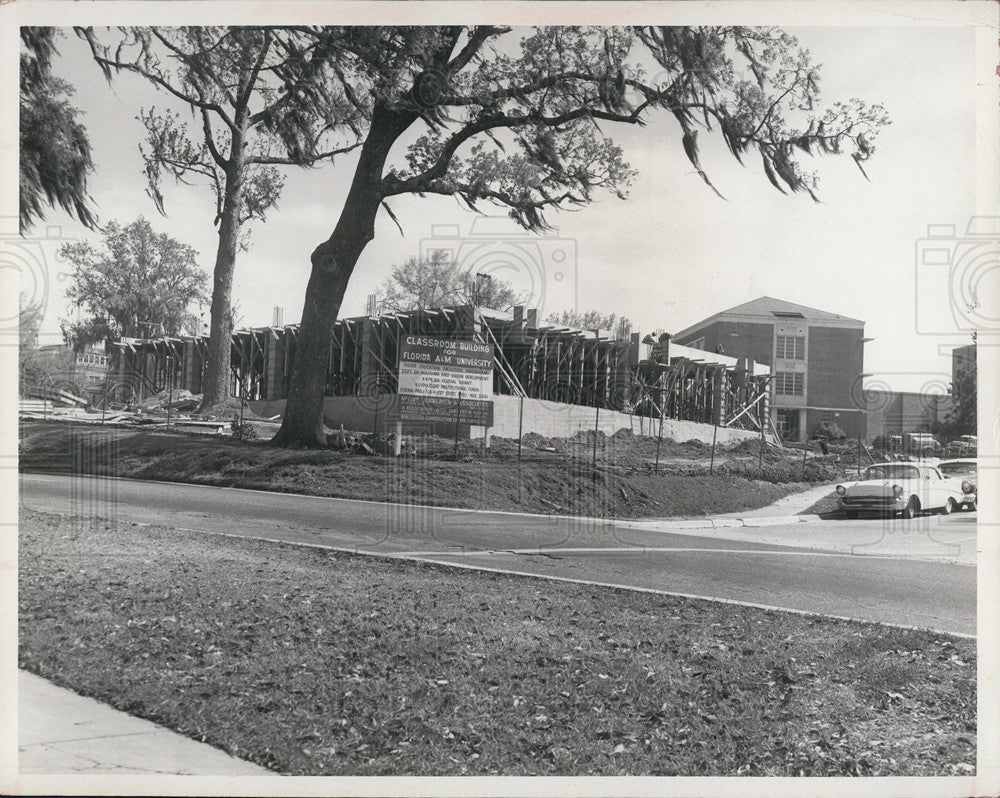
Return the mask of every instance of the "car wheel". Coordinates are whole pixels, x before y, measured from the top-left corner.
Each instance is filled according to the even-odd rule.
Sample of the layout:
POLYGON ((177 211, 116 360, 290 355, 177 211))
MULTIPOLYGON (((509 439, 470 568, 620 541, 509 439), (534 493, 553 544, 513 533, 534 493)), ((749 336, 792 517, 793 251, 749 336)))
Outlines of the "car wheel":
POLYGON ((977 499, 967 503, 966 507, 968 511, 975 512, 977 509, 977 499))
POLYGON ((941 509, 941 514, 945 515, 949 515, 955 510, 956 506, 955 500, 951 497, 949 497, 946 502, 946 503, 941 509))
POLYGON ((919 501, 916 496, 911 496, 911 497, 905 508, 901 511, 901 517, 906 520, 912 519, 919 510, 920 506, 919 501))

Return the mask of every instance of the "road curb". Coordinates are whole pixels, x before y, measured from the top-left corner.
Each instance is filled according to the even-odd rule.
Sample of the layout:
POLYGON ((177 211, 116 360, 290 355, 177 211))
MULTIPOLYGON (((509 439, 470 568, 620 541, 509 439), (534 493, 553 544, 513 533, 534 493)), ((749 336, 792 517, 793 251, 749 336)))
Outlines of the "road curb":
POLYGON ((807 523, 816 522, 822 520, 819 515, 796 515, 792 516, 775 516, 755 518, 751 517, 736 519, 741 522, 741 526, 745 527, 774 526, 798 523, 807 523))
POLYGON ((818 522, 822 520, 820 515, 808 515, 752 517, 719 517, 644 521, 640 519, 632 519, 616 522, 620 526, 648 531, 666 531, 692 529, 713 529, 766 527, 818 522))

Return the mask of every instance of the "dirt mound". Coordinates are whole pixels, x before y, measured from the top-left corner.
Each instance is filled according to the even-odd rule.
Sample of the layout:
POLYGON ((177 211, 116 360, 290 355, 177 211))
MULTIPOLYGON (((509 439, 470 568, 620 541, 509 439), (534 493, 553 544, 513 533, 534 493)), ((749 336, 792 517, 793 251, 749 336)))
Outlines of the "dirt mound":
POLYGON ((759 465, 756 459, 732 459, 715 468, 718 473, 748 479, 780 484, 795 482, 821 483, 837 480, 842 476, 842 470, 833 458, 815 458, 807 460, 804 464, 800 461, 787 460, 779 461, 769 460, 765 457, 763 465, 759 465))

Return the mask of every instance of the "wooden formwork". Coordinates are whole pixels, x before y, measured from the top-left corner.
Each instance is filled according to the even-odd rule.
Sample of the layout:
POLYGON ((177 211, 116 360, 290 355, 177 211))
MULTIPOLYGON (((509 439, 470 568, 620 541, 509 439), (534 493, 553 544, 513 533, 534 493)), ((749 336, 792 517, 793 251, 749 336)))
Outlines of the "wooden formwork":
MULTIPOLYGON (((713 357, 670 356, 669 344, 652 346, 650 355, 640 360, 638 334, 625 340, 606 331, 578 329, 538 320, 536 311, 516 308, 511 314, 468 305, 335 320, 333 324, 326 380, 326 395, 335 396, 396 392, 398 352, 402 336, 417 334, 492 343, 495 351, 494 393, 609 409, 643 416, 684 420, 752 429, 767 425, 768 377, 753 374, 753 364, 741 361, 734 366, 712 361, 713 357)), ((231 393, 249 400, 286 398, 299 337, 299 325, 241 329, 233 332, 231 393)), ((119 343, 119 373, 135 380, 143 396, 166 388, 172 369, 175 385, 199 393, 205 358, 206 336, 149 340, 125 339, 119 343)))

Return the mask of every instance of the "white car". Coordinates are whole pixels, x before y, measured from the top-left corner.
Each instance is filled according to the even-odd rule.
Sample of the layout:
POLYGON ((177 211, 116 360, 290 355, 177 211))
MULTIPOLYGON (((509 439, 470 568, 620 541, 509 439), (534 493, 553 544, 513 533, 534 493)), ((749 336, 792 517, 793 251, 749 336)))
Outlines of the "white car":
POLYGON ((838 505, 849 518, 856 518, 861 511, 898 514, 908 520, 921 511, 938 510, 945 514, 949 514, 966 501, 960 481, 945 477, 937 467, 921 463, 887 462, 867 467, 863 480, 837 485, 838 505))
POLYGON ((977 508, 978 496, 977 463, 975 459, 963 458, 943 461, 938 464, 938 468, 945 477, 958 481, 963 492, 962 506, 974 512, 977 508))

